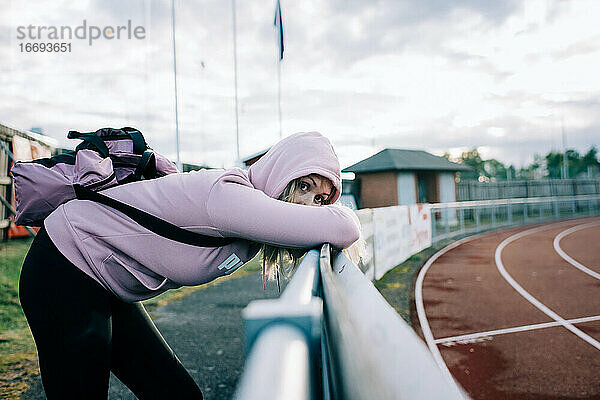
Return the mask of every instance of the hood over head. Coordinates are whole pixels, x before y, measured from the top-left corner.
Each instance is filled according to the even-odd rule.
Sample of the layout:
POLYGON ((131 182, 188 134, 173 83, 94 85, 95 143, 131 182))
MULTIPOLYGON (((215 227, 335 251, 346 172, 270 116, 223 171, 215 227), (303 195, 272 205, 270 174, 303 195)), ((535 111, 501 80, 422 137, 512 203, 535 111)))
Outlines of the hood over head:
POLYGON ((338 159, 329 140, 318 132, 300 132, 285 138, 274 145, 271 149, 249 168, 248 175, 254 187, 262 191, 272 198, 278 198, 290 181, 311 174, 318 174, 330 180, 335 188, 335 193, 329 203, 334 203, 339 197, 341 193, 341 173, 338 159))

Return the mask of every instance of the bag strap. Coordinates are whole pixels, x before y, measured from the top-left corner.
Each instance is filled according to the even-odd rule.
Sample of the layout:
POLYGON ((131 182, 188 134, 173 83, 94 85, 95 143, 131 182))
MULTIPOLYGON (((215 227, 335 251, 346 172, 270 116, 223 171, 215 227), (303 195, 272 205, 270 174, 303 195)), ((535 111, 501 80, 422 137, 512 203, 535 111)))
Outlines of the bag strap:
POLYGON ((153 215, 104 195, 93 191, 85 187, 78 184, 73 185, 77 199, 84 200, 89 200, 103 204, 120 211, 145 228, 156 234, 175 241, 194 246, 201 247, 220 247, 230 244, 235 240, 232 238, 221 238, 204 235, 187 230, 179 227, 153 215))

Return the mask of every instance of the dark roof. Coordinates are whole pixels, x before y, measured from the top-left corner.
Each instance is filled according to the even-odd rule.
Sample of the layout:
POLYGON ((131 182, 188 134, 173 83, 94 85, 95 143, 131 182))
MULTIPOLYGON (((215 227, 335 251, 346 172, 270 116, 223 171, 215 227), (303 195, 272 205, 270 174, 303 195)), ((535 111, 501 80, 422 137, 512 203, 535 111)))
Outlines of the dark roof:
POLYGON ((443 157, 433 155, 424 151, 420 150, 388 149, 383 150, 376 154, 344 169, 342 172, 352 172, 356 173, 371 172, 394 170, 425 170, 448 171, 468 171, 472 168, 456 163, 452 162, 443 157))
POLYGON ((246 162, 258 157, 259 158, 266 154, 271 147, 269 147, 265 149, 246 157, 241 159, 242 162, 246 162))
POLYGON ((186 172, 195 171, 203 169, 215 169, 217 168, 206 166, 208 165, 202 165, 186 163, 182 163, 182 172, 186 172))

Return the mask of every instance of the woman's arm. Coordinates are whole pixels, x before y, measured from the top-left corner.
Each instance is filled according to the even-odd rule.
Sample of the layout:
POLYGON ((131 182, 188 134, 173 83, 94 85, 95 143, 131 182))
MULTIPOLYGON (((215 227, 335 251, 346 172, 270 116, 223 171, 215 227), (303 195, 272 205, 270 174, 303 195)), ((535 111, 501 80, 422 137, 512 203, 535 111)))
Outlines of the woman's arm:
POLYGON ((208 198, 207 211, 212 224, 225 236, 241 237, 254 241, 292 248, 308 248, 327 242, 338 248, 348 247, 359 238, 359 220, 351 209, 334 205, 320 206, 308 206, 284 202, 269 197, 261 191, 253 188, 242 176, 230 175, 226 178, 218 180, 212 188, 208 198))

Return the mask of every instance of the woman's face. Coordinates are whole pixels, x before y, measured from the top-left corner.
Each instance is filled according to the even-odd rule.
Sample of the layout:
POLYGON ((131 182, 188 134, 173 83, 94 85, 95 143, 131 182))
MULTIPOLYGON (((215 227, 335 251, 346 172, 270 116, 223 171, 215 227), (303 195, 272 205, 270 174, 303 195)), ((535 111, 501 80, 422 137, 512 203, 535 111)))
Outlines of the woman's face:
POLYGON ((313 206, 317 206, 329 204, 329 201, 333 195, 334 188, 330 180, 314 173, 300 178, 300 181, 294 193, 293 193, 291 202, 298 204, 313 206))

